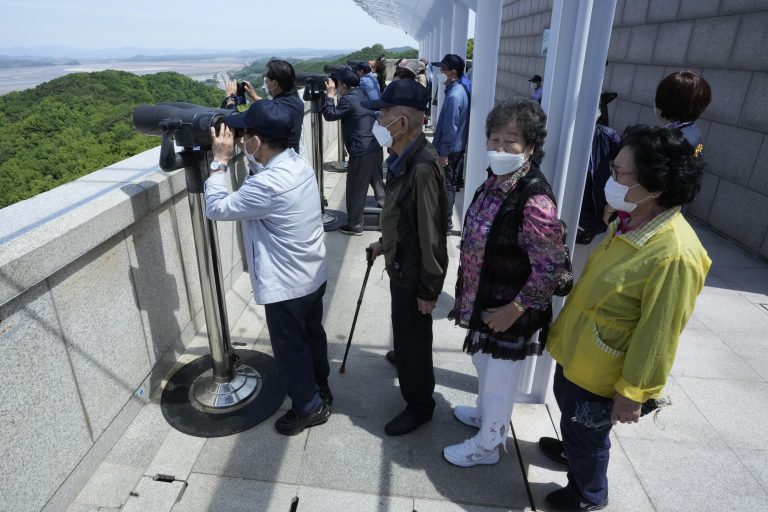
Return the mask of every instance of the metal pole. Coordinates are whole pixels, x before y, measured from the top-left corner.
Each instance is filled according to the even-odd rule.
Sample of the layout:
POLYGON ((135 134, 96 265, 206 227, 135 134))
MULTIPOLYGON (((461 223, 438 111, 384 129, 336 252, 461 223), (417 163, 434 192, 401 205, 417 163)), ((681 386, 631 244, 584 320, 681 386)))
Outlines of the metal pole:
POLYGON ((324 196, 323 143, 323 120, 321 116, 324 99, 324 94, 315 92, 310 99, 311 124, 313 148, 313 162, 320 195, 321 209, 321 216, 325 232, 338 229, 345 220, 342 213, 334 210, 327 209, 327 201, 324 196))
POLYGON ((502 8, 502 0, 484 0, 479 2, 475 20, 475 48, 473 64, 473 82, 468 141, 463 209, 461 217, 462 221, 471 202, 474 192, 485 179, 485 170, 487 166, 486 155, 485 118, 494 105, 502 8))
MULTIPOLYGON (((543 162, 542 169, 552 185, 558 202, 560 215, 569 227, 567 243, 572 250, 574 246, 592 139, 610 39, 616 0, 584 0, 578 3, 556 0, 553 9, 551 34, 544 79, 543 106, 548 114, 547 137, 544 148, 546 156, 543 162)), ((536 366, 530 381, 531 400, 544 403, 554 372, 554 362, 546 352, 544 357, 535 358, 536 366)), ((562 308, 565 299, 556 297, 553 303, 555 317, 562 308)))

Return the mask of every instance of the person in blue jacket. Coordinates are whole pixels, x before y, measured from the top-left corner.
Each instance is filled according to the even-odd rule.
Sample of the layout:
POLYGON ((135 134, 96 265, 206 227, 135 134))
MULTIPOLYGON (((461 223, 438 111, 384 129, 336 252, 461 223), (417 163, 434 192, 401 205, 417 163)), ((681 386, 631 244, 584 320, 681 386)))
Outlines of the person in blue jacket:
MULTIPOLYGON (((264 90, 271 100, 284 106, 290 112, 292 123, 288 138, 288 146, 300 154, 300 143, 304 112, 304 103, 295 90, 295 70, 289 62, 277 59, 272 59, 267 63, 264 75, 264 90)), ((237 102, 235 94, 237 83, 233 81, 227 85, 228 96, 224 99, 224 108, 235 109, 237 102)), ((265 99, 257 94, 249 82, 244 81, 246 94, 252 103, 265 99)))
POLYGON ((380 98, 380 88, 376 77, 373 73, 370 64, 366 61, 361 61, 356 64, 355 69, 360 79, 360 85, 369 101, 378 101, 380 98))
POLYGON ((461 182, 463 177, 463 164, 468 136, 470 101, 470 89, 464 76, 465 62, 460 56, 453 54, 448 54, 439 62, 433 62, 432 65, 439 68, 445 79, 445 95, 434 133, 433 144, 439 155, 439 163, 444 170, 447 195, 448 221, 448 231, 452 231, 453 225, 451 221, 455 199, 457 184, 461 182))
POLYGON ((340 232, 351 235, 361 235, 363 231, 363 210, 369 186, 373 188, 375 199, 381 207, 384 201, 383 166, 383 151, 372 133, 372 127, 376 118, 374 112, 362 107, 360 102, 366 100, 365 94, 359 86, 361 80, 349 67, 335 74, 325 82, 327 97, 321 113, 326 121, 340 120, 344 143, 349 156, 346 178, 346 203, 348 223, 340 228, 340 232), (340 97, 336 105, 335 97, 337 89, 333 79, 338 82, 338 90, 340 97))

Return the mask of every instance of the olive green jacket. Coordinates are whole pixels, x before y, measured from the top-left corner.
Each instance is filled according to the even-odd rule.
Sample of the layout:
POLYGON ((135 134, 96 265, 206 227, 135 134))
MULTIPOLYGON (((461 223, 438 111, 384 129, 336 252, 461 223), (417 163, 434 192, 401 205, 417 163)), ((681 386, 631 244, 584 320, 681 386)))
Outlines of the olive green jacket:
POLYGON ((446 275, 448 262, 446 242, 447 222, 447 200, 443 173, 437 162, 438 154, 422 133, 408 150, 401 165, 402 171, 387 179, 385 204, 381 214, 382 242, 387 272, 392 283, 408 289, 416 289, 418 298, 425 300, 436 300, 441 292, 446 275))

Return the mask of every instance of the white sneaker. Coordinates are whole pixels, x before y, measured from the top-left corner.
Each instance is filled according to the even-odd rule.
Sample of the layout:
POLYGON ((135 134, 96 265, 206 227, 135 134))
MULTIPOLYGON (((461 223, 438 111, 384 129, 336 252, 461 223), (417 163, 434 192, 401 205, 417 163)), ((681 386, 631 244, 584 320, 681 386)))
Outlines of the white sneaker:
POLYGON ((469 426, 477 428, 481 428, 481 418, 477 414, 477 408, 473 407, 465 406, 456 406, 453 411, 456 418, 463 423, 469 426))
POLYGON ((486 450, 478 445, 474 436, 462 443, 446 447, 443 451, 444 457, 447 461, 457 466, 464 467, 469 467, 481 464, 496 464, 499 460, 499 452, 497 446, 490 450, 486 450))

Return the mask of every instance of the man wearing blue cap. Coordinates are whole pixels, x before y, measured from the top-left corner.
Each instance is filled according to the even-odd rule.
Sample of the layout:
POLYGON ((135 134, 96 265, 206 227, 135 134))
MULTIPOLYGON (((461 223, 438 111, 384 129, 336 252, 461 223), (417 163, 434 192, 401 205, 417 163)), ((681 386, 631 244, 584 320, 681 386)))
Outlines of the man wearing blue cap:
POLYGON ((423 117, 429 101, 429 92, 414 80, 398 80, 389 84, 378 101, 363 101, 363 107, 382 111, 379 120, 373 125, 373 132, 380 145, 392 148, 392 153, 388 160, 388 177, 386 185, 386 199, 381 216, 381 239, 370 246, 374 258, 383 253, 390 282, 394 351, 393 358, 389 353, 386 358, 396 364, 401 393, 407 404, 405 410, 385 425, 385 432, 392 436, 406 434, 431 419, 435 405, 433 394, 435 384, 432 357, 432 313, 442 289, 448 262, 446 242, 447 217, 445 185, 442 171, 437 162, 437 153, 423 134, 423 117))
POLYGON ((368 100, 375 101, 380 99, 380 89, 377 80, 372 71, 370 64, 366 61, 360 61, 355 66, 357 74, 360 79, 360 86, 363 90, 368 100))
POLYGON ((470 85, 464 74, 465 64, 462 58, 454 54, 447 54, 441 61, 432 63, 433 67, 438 67, 445 78, 445 96, 434 132, 433 143, 440 157, 439 162, 444 168, 448 202, 448 230, 452 229, 452 217, 456 191, 459 183, 463 182, 463 161, 468 139, 469 116, 471 93, 470 85))
POLYGON ((369 185, 373 188, 375 199, 380 206, 384 204, 384 188, 382 172, 383 152, 372 133, 372 127, 375 120, 374 112, 361 106, 361 101, 366 99, 364 92, 359 88, 360 78, 349 68, 345 68, 326 80, 327 97, 322 110, 322 115, 326 121, 341 121, 343 138, 349 157, 346 178, 346 207, 348 218, 348 223, 340 228, 341 232, 350 235, 363 235, 363 213, 369 185), (340 98, 337 105, 334 98, 337 90, 334 79, 339 83, 340 98))
POLYGON ((215 221, 241 221, 250 276, 256 303, 265 305, 266 321, 274 354, 284 386, 292 401, 292 408, 275 423, 276 430, 283 435, 296 435, 308 427, 325 423, 330 415, 330 406, 333 399, 327 384, 330 369, 327 357, 327 339, 322 323, 323 306, 322 299, 326 288, 327 272, 319 190, 312 167, 288 146, 293 124, 290 111, 276 101, 258 101, 244 113, 228 116, 217 134, 211 129, 214 159, 210 168, 211 173, 205 184, 206 216, 215 221), (226 183, 231 179, 226 175, 234 151, 235 137, 232 129, 243 134, 237 143, 256 173, 248 176, 237 191, 230 193, 226 183))

